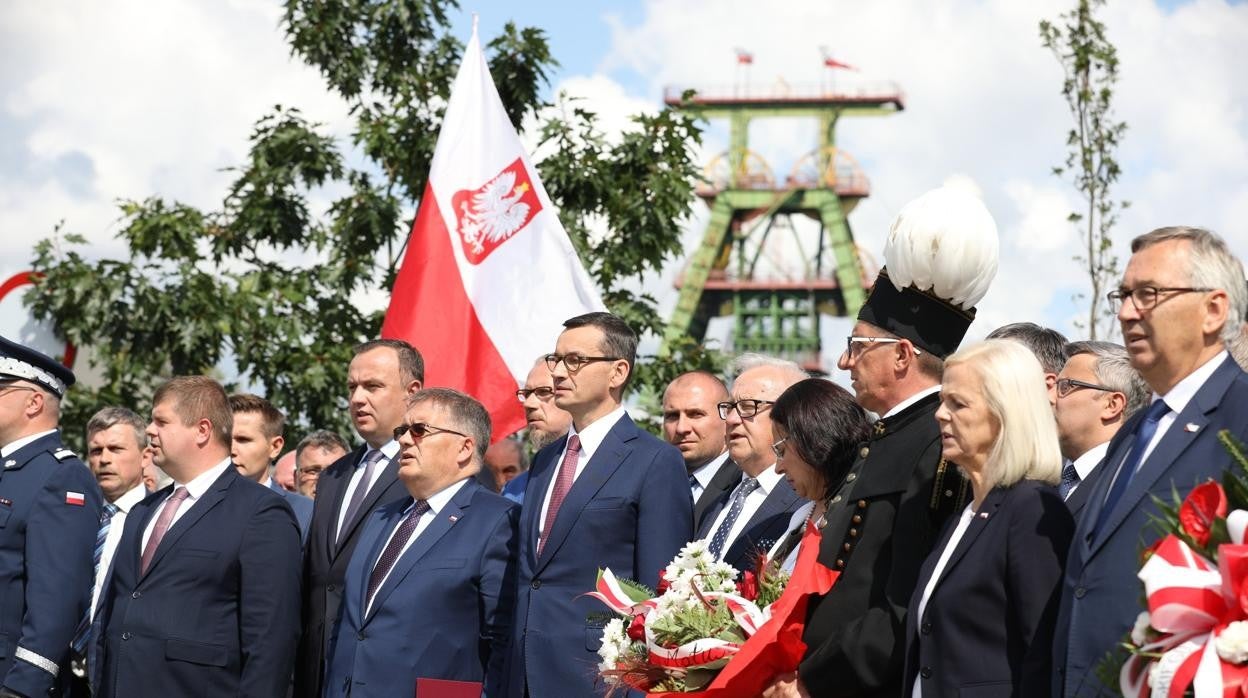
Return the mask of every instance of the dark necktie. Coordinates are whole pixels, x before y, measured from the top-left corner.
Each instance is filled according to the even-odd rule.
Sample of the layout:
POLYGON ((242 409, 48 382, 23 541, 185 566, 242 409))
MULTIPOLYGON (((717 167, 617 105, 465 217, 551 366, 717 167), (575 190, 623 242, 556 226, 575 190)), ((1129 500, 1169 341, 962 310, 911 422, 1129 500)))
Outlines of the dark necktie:
POLYGON ((141 575, 145 574, 159 545, 171 524, 173 519, 184 500, 188 497, 189 493, 186 488, 181 486, 176 488, 172 495, 165 503, 146 546, 142 552, 140 570, 141 575))
POLYGON ((342 539, 346 531, 350 529, 352 523, 357 515, 370 487, 378 463, 384 458, 384 454, 379 450, 375 449, 368 452, 362 462, 365 466, 363 474, 358 482, 350 500, 345 515, 342 520, 337 536, 337 543, 341 546, 342 539))
POLYGON ((380 556, 370 576, 366 596, 365 613, 371 605, 374 596, 389 572, 393 567, 418 524, 422 515, 431 509, 426 500, 416 500, 400 522, 394 534, 380 556))
POLYGON ((1066 463, 1061 472, 1061 480, 1059 486, 1059 494, 1063 500, 1068 499, 1072 491, 1081 481, 1073 460, 1066 463))
POLYGON ((746 476, 733 492, 728 512, 725 518, 713 535, 708 549, 714 557, 718 559, 734 524, 742 512, 746 499, 753 491, 759 487, 759 482, 755 478, 746 476))
POLYGON ((1155 435, 1159 422, 1170 410, 1163 399, 1157 399, 1150 407, 1136 429, 1136 433, 1130 452, 1119 469, 1102 508, 1099 513, 1089 540, 1095 540, 1099 532, 1113 511, 1142 462, 1144 453, 1155 435))
MULTIPOLYGON (((112 518, 119 509, 115 504, 106 503, 101 514, 96 543, 93 552, 93 583, 98 577, 102 554, 111 526, 112 518)), ((70 646, 78 654, 82 654, 87 642, 92 617, 91 596, 88 596, 86 608, 70 646)))
POLYGON ((561 463, 552 494, 548 506, 537 548, 537 555, 541 555, 545 544, 550 534, 559 509, 563 502, 575 479, 577 463, 580 451, 580 441, 578 435, 574 434, 569 437, 564 458, 561 463))

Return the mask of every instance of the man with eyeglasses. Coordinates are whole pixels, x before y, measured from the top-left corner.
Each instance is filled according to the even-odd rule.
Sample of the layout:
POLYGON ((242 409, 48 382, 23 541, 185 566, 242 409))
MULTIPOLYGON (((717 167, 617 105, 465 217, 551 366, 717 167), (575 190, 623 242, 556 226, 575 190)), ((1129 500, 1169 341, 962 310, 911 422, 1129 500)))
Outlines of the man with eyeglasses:
POLYGON ((93 553, 102 512, 102 495, 89 469, 63 445, 59 428, 60 399, 75 379, 71 371, 48 356, 0 337, 0 605, 0 697, 55 695, 69 676, 70 644, 90 604, 93 578, 93 553))
POLYGON ((728 495, 741 481, 741 468, 729 457, 723 420, 716 405, 729 399, 728 390, 720 378, 706 371, 692 371, 679 376, 666 387, 662 398, 663 438, 680 450, 685 463, 695 504, 694 513, 695 530, 699 529, 707 511, 715 507, 721 498, 728 495))
POLYGON ((343 581, 349 561, 358 544, 362 525, 376 508, 406 496, 398 477, 398 443, 393 432, 403 421, 407 398, 422 388, 425 364, 419 352, 403 340, 379 339, 356 345, 348 372, 348 404, 353 425, 365 443, 320 473, 304 563, 303 588, 303 629, 296 667, 294 695, 299 698, 320 698, 328 640, 343 597, 343 581))
POLYGON ((744 354, 734 362, 732 374, 736 375, 729 399, 717 404, 718 417, 722 420, 729 456, 739 467, 741 474, 730 491, 721 497, 705 514, 697 533, 698 538, 705 541, 711 554, 742 572, 752 570, 759 555, 764 554, 786 533, 793 513, 805 503, 775 466, 777 458, 773 448, 775 440, 770 415, 771 404, 790 386, 809 377, 795 362, 757 354, 744 354))
POLYGON ((1107 653, 1115 650, 1139 613, 1137 598, 1123 590, 1137 590, 1138 552, 1158 538, 1156 501, 1170 502, 1176 490, 1181 498, 1195 485, 1210 478, 1220 481, 1223 471, 1234 466, 1217 435, 1224 429, 1242 441, 1248 438, 1248 377, 1227 354, 1226 344, 1237 336, 1248 305, 1243 266, 1219 236, 1197 227, 1160 228, 1136 238, 1119 288, 1108 295, 1118 315, 1129 360, 1153 391, 1149 406, 1124 424, 1109 444, 1102 475, 1089 490, 1067 561, 1054 645, 1054 696, 1112 695, 1114 687, 1101 685, 1097 670, 1107 653))
MULTIPOLYGON (((552 375, 544 355, 536 360, 526 379, 524 386, 517 390, 516 394, 524 409, 527 424, 526 436, 532 453, 536 453, 565 435, 571 426, 572 418, 568 412, 558 407, 554 401, 554 384, 552 375)), ((526 469, 505 485, 502 491, 503 496, 518 503, 523 503, 530 471, 526 469)))
POLYGON ((568 319, 546 363, 553 377, 554 403, 573 417, 570 432, 538 453, 531 467, 520 522, 516 612, 507 666, 507 685, 501 694, 515 697, 598 696, 608 688, 594 680, 603 623, 600 605, 584 594, 594 589, 600 567, 654 588, 662 571, 692 535, 692 504, 683 463, 678 450, 634 425, 621 404, 635 363, 637 335, 620 317, 598 311, 568 319))
POLYGON ((1083 341, 1068 344, 1065 350, 1069 358, 1059 373, 1055 386, 1057 398, 1055 409, 1060 449, 1065 460, 1059 492, 1077 518, 1103 470, 1099 467, 1108 449, 1110 441, 1124 423, 1148 404, 1150 391, 1143 379, 1131 365, 1125 348, 1111 342, 1083 341))
POLYGON ((407 495, 378 509, 366 522, 347 572, 341 616, 331 647, 324 696, 356 698, 437 695, 450 695, 453 686, 440 682, 457 682, 456 690, 492 696, 501 695, 502 668, 512 615, 518 507, 481 485, 474 476, 482 470, 491 431, 490 416, 477 400, 452 389, 432 388, 414 393, 400 425, 394 430, 400 449, 398 475, 407 495))

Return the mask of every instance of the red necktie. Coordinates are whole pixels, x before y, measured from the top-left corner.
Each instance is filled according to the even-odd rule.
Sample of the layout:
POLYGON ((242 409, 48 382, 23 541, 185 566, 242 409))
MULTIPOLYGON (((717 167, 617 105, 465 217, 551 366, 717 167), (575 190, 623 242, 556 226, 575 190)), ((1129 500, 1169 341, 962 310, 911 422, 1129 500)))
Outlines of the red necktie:
POLYGON ((577 463, 580 451, 580 441, 578 435, 573 434, 568 441, 566 452, 561 464, 548 507, 537 549, 537 553, 539 557, 550 534, 559 509, 572 485, 575 478, 577 463))
POLYGON ((188 497, 189 493, 185 487, 178 487, 165 503, 146 546, 143 551, 141 558, 140 575, 145 574, 159 545, 163 538, 182 502, 188 497))

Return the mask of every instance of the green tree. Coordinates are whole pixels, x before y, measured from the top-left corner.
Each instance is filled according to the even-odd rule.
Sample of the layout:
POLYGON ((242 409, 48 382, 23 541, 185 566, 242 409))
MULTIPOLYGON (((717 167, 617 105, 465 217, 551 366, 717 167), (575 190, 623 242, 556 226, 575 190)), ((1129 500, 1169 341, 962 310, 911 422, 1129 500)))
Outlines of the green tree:
MULTIPOLYGON (((381 312, 363 313, 355 301, 363 295, 389 292, 412 221, 401 212, 413 210, 423 193, 443 111, 464 46, 449 30, 453 0, 287 0, 283 27, 294 53, 320 71, 329 87, 349 103, 355 122, 349 145, 337 142, 295 108, 276 107, 253 127, 247 160, 232 171, 234 179, 219 210, 203 210, 157 197, 120 202, 120 236, 129 250, 124 259, 92 259, 82 236, 58 230, 37 245, 33 267, 45 276, 25 297, 36 318, 53 321, 69 341, 89 347, 104 381, 96 388, 75 387, 64 405, 72 437, 98 405, 119 404, 145 409, 156 384, 167 375, 198 373, 232 374, 223 364, 232 360, 241 384, 253 384, 290 415, 293 439, 310 427, 330 427, 348 434, 344 394, 351 345, 379 334, 381 312), (352 167, 343 154, 348 145, 363 153, 365 162, 352 167), (313 198, 333 198, 326 211, 314 211, 313 198)), ((628 289, 680 253, 680 225, 690 211, 698 171, 692 155, 702 131, 694 118, 676 109, 635 116, 627 132, 609 141, 598 128, 596 115, 563 96, 556 105, 543 104, 539 96, 555 63, 542 30, 510 24, 485 47, 491 69, 512 123, 535 122, 544 148, 552 154, 536 165, 568 232, 609 307, 645 332, 662 333, 654 297, 628 289)), ((683 368, 715 366, 717 356, 688 343, 685 351, 662 363, 638 367, 638 384, 651 399, 669 375, 683 368)))
POLYGON ((1115 154, 1127 127, 1125 122, 1115 121, 1112 105, 1119 64, 1115 46, 1107 38, 1105 25, 1095 17, 1096 10, 1104 5, 1104 0, 1079 0, 1074 9, 1061 15, 1058 24, 1044 20, 1039 24, 1042 43, 1058 59, 1064 74, 1062 93, 1074 122, 1067 136, 1068 153, 1062 166, 1054 167, 1053 174, 1069 176, 1084 200, 1083 211, 1071 211, 1067 218, 1079 231, 1082 241, 1082 251, 1074 257, 1089 277, 1091 293, 1075 296, 1089 300, 1087 323, 1077 322, 1077 326, 1087 330, 1091 339, 1111 337, 1116 327, 1114 313, 1105 296, 1119 276, 1118 260, 1113 251, 1113 229, 1120 211, 1129 206, 1129 202, 1114 200, 1110 190, 1121 174, 1115 154))

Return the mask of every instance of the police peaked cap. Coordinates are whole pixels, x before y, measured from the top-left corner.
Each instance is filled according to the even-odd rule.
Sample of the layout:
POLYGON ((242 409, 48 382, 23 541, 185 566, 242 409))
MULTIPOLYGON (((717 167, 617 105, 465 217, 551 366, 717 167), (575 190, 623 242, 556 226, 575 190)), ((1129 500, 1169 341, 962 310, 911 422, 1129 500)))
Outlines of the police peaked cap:
POLYGON ((62 397, 66 391, 75 381, 75 376, 71 370, 52 358, 36 350, 16 343, 0 335, 0 382, 24 380, 37 384, 58 397, 62 397))

